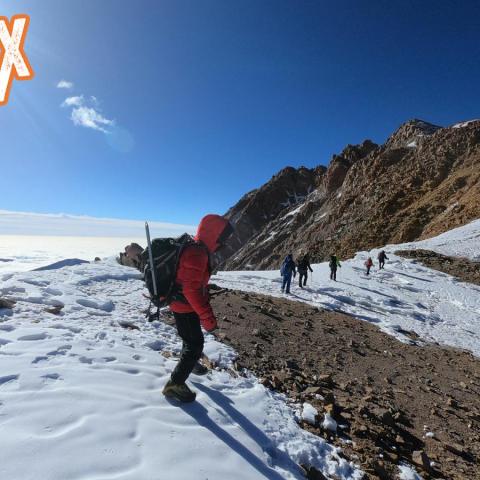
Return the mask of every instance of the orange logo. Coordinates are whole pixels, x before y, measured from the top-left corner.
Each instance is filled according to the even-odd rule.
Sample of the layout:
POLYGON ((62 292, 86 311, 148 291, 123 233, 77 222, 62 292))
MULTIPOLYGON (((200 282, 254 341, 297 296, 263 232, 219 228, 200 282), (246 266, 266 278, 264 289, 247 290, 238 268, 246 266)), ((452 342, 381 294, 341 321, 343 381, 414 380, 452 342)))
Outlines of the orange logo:
POLYGON ((34 73, 23 48, 30 20, 29 16, 24 14, 20 14, 12 17, 10 22, 7 17, 0 16, 0 106, 7 104, 14 77, 18 80, 29 80, 33 78, 34 73))

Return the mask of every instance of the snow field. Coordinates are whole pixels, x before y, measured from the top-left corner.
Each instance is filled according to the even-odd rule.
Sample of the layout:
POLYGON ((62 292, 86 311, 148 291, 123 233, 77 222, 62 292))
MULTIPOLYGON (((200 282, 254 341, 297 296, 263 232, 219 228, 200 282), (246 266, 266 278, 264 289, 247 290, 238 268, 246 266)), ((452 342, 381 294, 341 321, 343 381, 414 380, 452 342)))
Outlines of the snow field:
POLYGON ((480 357, 480 287, 462 282, 444 273, 424 267, 420 264, 393 254, 396 250, 421 248, 433 250, 449 255, 480 259, 480 219, 465 226, 425 241, 385 247, 388 259, 384 270, 378 270, 377 256, 380 249, 375 249, 370 252, 359 252, 353 259, 342 262, 342 268, 337 269, 337 282, 330 281, 328 262, 313 265, 313 274, 309 274, 307 287, 303 289, 298 288, 297 278, 292 280, 291 295, 285 295, 280 292, 281 280, 279 270, 267 271, 220 272, 211 280, 223 287, 281 297, 303 302, 322 308, 348 313, 358 318, 375 324, 384 331, 404 341, 409 341, 401 331, 413 331, 425 340, 468 350, 480 357), (375 263, 369 276, 365 273, 364 262, 370 255, 375 263))
MULTIPOLYGON (((303 479, 297 464, 303 463, 315 466, 328 476, 354 480, 361 478, 361 472, 339 456, 338 449, 301 429, 295 421, 295 413, 282 396, 267 391, 253 376, 237 377, 227 370, 215 370, 203 377, 191 376, 191 385, 197 392, 197 403, 179 406, 168 402, 160 392, 175 364, 181 345, 174 329, 161 322, 145 323, 142 311, 147 305, 138 273, 112 261, 86 264, 54 270, 0 275, 0 296, 17 300, 14 310, 0 310, 0 422, 1 478, 56 480, 125 480, 260 479, 303 479), (48 314, 44 309, 56 305, 64 305, 60 315, 48 314), (140 330, 123 329, 119 324, 133 322, 140 330)), ((236 353, 207 334, 205 353, 227 369, 236 353)))
POLYGON ((404 249, 423 249, 432 250, 442 254, 457 257, 465 257, 475 261, 480 261, 480 218, 464 226, 453 229, 438 236, 433 238, 421 241, 408 243, 396 246, 388 246, 397 250, 404 249))

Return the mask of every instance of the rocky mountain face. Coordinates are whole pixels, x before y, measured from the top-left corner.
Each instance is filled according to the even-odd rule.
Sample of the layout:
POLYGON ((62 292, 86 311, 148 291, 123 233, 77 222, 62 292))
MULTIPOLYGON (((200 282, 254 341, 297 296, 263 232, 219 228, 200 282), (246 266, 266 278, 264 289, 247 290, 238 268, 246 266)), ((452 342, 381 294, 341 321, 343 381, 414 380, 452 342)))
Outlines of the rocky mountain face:
POLYGON ((249 242, 252 237, 266 228, 268 224, 276 219, 280 213, 288 210, 293 206, 303 203, 306 199, 320 184, 326 169, 323 165, 314 169, 286 167, 274 176, 260 188, 252 191, 243 196, 238 203, 227 212, 226 216, 235 227, 235 232, 224 251, 217 258, 217 263, 222 263, 225 259, 230 257, 249 242))
POLYGON ((218 259, 223 269, 244 269, 277 268, 287 253, 292 253, 296 256, 308 251, 314 261, 323 261, 333 252, 342 258, 351 256, 356 252, 388 244, 417 240, 436 235, 480 217, 480 121, 472 121, 444 128, 419 120, 412 120, 402 125, 382 146, 367 140, 359 145, 349 145, 338 155, 334 155, 328 167, 284 169, 259 189, 244 196, 226 215, 237 230, 230 249, 218 259))

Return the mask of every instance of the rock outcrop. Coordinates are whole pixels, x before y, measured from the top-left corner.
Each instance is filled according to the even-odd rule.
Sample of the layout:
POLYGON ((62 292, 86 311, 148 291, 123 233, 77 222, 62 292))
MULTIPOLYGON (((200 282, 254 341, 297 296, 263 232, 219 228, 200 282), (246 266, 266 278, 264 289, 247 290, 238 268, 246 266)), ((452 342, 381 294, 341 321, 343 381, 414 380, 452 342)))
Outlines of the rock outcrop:
POLYGON ((141 263, 141 255, 145 249, 135 242, 130 244, 125 247, 124 252, 120 252, 119 256, 117 259, 119 263, 125 266, 128 266, 133 268, 140 269, 141 263))

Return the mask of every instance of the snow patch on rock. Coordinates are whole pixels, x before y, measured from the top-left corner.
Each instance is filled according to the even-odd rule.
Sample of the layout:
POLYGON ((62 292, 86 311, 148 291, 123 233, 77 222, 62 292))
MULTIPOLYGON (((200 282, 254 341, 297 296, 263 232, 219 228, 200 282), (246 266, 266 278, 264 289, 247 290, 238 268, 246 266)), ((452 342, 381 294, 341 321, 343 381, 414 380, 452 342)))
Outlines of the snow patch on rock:
POLYGON ((318 411, 310 404, 304 401, 303 405, 302 414, 301 416, 304 421, 312 425, 316 425, 316 419, 318 415, 318 411))

